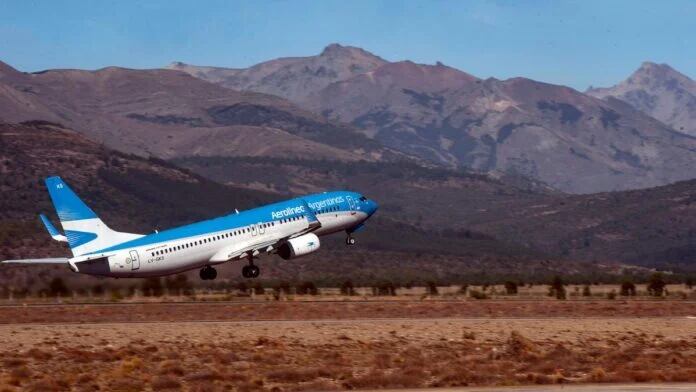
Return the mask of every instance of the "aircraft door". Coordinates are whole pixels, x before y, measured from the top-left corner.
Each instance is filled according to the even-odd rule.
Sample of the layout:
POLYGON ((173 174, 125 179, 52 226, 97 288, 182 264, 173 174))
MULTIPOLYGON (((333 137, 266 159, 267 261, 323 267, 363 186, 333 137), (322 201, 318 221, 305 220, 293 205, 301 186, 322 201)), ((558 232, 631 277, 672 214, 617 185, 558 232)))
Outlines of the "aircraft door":
POLYGON ((140 265, 140 263, 139 256, 136 250, 131 250, 129 253, 130 255, 132 270, 136 270, 139 269, 140 265))
POLYGON ((265 233, 265 229, 263 225, 263 223, 257 223, 258 229, 259 234, 261 235, 265 233))
POLYGON ((256 236, 257 234, 257 225, 253 224, 251 226, 251 232, 252 236, 256 236))

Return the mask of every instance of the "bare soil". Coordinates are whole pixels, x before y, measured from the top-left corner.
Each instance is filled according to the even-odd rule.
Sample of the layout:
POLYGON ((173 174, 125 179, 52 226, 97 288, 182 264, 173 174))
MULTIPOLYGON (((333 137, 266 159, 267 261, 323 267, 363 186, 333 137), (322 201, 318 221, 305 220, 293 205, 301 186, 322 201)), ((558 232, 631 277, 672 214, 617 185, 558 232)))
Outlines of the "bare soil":
POLYGON ((82 325, 2 325, 0 331, 0 385, 9 390, 163 390, 326 390, 335 389, 505 385, 607 382, 696 381, 696 338, 693 333, 696 320, 683 318, 641 319, 574 318, 570 319, 509 319, 377 320, 147 323, 109 323, 82 325))
POLYGON ((675 317, 696 316, 696 303, 689 301, 649 301, 631 300, 568 301, 470 300, 376 301, 324 301, 216 302, 174 303, 146 303, 12 306, 0 306, 0 323, 84 323, 107 322, 196 321, 295 320, 386 318, 427 318, 462 317, 508 318, 513 317, 675 317))

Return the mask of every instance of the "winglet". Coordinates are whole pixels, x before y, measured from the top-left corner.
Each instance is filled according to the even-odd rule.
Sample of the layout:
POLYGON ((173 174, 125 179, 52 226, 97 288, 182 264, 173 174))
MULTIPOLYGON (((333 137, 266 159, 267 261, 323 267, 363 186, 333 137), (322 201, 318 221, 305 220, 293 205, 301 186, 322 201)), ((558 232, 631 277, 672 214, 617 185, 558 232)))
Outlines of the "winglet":
POLYGON ((55 228, 51 222, 44 214, 40 214, 39 216, 42 222, 49 233, 54 240, 61 242, 67 242, 67 238, 63 235, 55 228))

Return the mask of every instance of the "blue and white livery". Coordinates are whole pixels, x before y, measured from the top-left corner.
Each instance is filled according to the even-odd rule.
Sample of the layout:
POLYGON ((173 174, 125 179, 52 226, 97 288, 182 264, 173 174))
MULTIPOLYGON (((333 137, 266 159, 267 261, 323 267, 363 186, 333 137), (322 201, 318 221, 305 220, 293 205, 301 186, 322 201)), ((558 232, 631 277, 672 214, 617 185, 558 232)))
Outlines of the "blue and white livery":
POLYGON ((253 260, 262 253, 274 253, 287 260, 309 254, 319 249, 321 236, 342 231, 347 232, 346 245, 354 245, 356 240, 352 236, 378 208, 376 203, 355 192, 341 191, 309 195, 179 227, 150 234, 125 233, 112 230, 79 198, 60 177, 48 177, 45 182, 63 229, 62 235, 43 214, 39 217, 54 240, 68 243, 74 257, 14 260, 3 261, 2 264, 66 264, 75 272, 93 275, 123 278, 162 276, 200 268, 200 277, 205 280, 215 279, 217 275, 214 265, 236 260, 247 260, 248 264, 243 267, 242 275, 247 278, 257 278, 261 271, 253 260))

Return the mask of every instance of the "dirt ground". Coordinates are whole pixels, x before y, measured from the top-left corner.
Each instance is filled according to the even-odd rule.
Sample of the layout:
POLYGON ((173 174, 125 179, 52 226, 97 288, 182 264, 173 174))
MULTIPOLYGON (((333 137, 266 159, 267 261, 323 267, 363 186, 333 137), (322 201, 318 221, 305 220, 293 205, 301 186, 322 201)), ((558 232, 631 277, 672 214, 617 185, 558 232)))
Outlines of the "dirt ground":
POLYGON ((0 346, 0 390, 194 390, 317 390, 548 384, 557 383, 664 382, 696 382, 696 320, 682 315, 688 311, 672 303, 657 303, 676 314, 659 314, 653 303, 642 303, 640 310, 653 313, 653 317, 632 317, 636 304, 619 305, 595 302, 568 309, 561 305, 553 312, 580 311, 593 317, 573 316, 548 317, 540 310, 557 305, 527 305, 523 318, 485 317, 491 305, 494 311, 511 310, 496 303, 475 302, 465 310, 482 312, 481 318, 444 313, 456 304, 437 303, 431 314, 413 303, 396 303, 404 308, 398 311, 382 303, 388 315, 405 316, 413 312, 416 318, 392 318, 379 311, 337 307, 336 303, 311 304, 277 303, 270 308, 252 307, 235 316, 243 321, 185 321, 198 314, 238 310, 235 304, 95 306, 0 308, 0 346), (132 319, 146 318, 146 322, 127 322, 126 313, 132 319), (253 321, 273 316, 283 321, 253 321), (372 319, 353 317, 358 315, 383 317, 372 319), (21 319, 11 320, 7 316, 20 314, 21 319), (98 314, 102 320, 88 322, 98 314), (30 320, 42 320, 43 324, 32 324, 30 320), (9 313, 20 308, 24 313, 9 313), (61 320, 51 319, 60 313, 61 320))
POLYGON ((359 301, 312 302, 304 301, 238 302, 146 303, 64 305, 0 306, 0 323, 48 323, 186 321, 303 320, 382 318, 411 318, 480 317, 492 318, 507 317, 655 317, 696 316, 696 301, 648 301, 636 300, 562 301, 552 300, 544 301, 496 300, 479 301, 475 300, 458 300, 392 301, 359 301))

